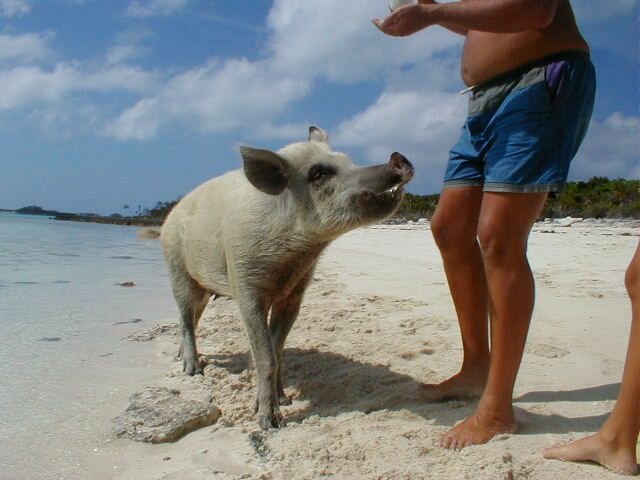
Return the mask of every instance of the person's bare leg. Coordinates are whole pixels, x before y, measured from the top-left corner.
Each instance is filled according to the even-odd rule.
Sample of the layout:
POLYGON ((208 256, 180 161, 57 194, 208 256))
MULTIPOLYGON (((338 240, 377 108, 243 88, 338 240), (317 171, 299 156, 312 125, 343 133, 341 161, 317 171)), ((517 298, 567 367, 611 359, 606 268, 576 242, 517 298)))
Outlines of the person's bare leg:
POLYGON ((488 324, 488 298, 484 267, 477 238, 477 229, 483 193, 481 187, 462 187, 444 189, 431 222, 432 233, 442 255, 444 267, 457 315, 462 338, 463 352, 462 366, 459 373, 439 384, 425 384, 420 386, 420 392, 423 398, 434 401, 465 397, 479 397, 482 393, 487 378, 489 363, 488 324))
POLYGON ((496 193, 486 192, 483 197, 478 232, 486 275, 489 294, 491 326, 491 355, 487 382, 475 412, 467 419, 443 435, 441 445, 446 448, 460 449, 470 445, 485 443, 499 433, 514 433, 517 428, 512 405, 512 393, 524 348, 534 304, 534 287, 533 276, 526 256, 528 236, 532 226, 543 208, 547 193, 496 193))
POLYGON ((545 458, 569 461, 594 461, 615 472, 626 475, 635 475, 638 471, 636 451, 640 420, 640 242, 626 273, 626 286, 631 300, 632 310, 632 322, 621 388, 614 410, 597 434, 567 444, 548 448, 542 452, 545 458))

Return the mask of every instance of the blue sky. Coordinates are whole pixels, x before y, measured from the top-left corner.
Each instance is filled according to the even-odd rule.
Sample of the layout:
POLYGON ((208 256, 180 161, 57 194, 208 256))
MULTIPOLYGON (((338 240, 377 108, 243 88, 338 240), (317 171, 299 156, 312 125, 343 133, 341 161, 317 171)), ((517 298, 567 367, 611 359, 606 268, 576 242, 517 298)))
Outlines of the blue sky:
MULTIPOLYGON (((455 140, 465 116, 465 98, 457 94, 463 87, 458 72, 462 38, 436 26, 405 39, 386 38, 371 25, 370 17, 386 15, 386 0, 18 0, 0 0, 0 209, 34 205, 66 211, 123 213, 122 205, 153 207, 157 201, 173 200, 209 178, 241 166, 238 148, 240 144, 276 149, 288 143, 306 139, 308 125, 315 124, 328 131, 334 148, 349 153, 358 164, 387 162, 390 152, 401 151, 418 169, 408 191, 421 194, 438 192, 449 148, 455 140)), ((582 33, 590 43, 599 81, 595 112, 590 129, 572 168, 571 179, 586 179, 595 175, 640 179, 640 149, 638 0, 572 0, 582 33)))

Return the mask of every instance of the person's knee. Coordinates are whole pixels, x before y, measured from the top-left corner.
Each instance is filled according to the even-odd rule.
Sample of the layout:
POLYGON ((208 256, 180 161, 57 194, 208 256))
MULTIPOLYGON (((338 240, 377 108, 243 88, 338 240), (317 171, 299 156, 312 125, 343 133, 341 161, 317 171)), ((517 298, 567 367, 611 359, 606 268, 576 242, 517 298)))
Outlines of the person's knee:
POLYGON ((430 223, 430 227, 435 243, 442 252, 454 251, 466 248, 471 245, 476 241, 476 232, 475 225, 470 225, 461 218, 454 218, 436 212, 430 223))
POLYGON ((501 263, 507 261, 511 261, 515 257, 523 256, 526 248, 521 239, 511 233, 500 224, 493 222, 485 222, 480 223, 478 230, 478 238, 483 257, 485 262, 494 263, 501 263))

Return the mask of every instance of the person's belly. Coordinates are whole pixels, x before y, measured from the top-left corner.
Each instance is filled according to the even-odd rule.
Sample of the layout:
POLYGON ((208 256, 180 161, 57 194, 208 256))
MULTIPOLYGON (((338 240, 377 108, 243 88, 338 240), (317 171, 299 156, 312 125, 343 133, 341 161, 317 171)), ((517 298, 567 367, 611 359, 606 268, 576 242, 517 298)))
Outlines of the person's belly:
POLYGON ((475 85, 522 65, 555 53, 568 50, 581 50, 589 53, 588 45, 580 36, 548 35, 535 30, 514 33, 493 33, 474 31, 469 31, 464 47, 461 70, 462 79, 467 86, 475 85))

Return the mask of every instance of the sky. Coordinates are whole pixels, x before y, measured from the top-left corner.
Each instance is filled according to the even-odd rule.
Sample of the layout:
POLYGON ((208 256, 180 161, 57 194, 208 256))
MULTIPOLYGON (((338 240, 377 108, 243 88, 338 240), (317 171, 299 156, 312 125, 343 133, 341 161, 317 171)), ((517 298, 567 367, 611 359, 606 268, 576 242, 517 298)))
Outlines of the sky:
MULTIPOLYGON (((417 173, 407 189, 416 194, 439 193, 448 153, 466 116, 466 98, 458 93, 464 87, 458 73, 463 38, 436 25, 404 39, 386 37, 371 24, 370 17, 385 17, 388 0, 0 0, 0 208, 12 209, 30 205, 70 212, 128 213, 124 206, 151 208, 159 201, 173 201, 208 179, 241 166, 240 145, 274 149, 306 139, 311 124, 327 130, 333 149, 348 153, 357 165, 386 163, 391 152, 400 151, 414 164, 417 173)), ((639 0, 571 0, 581 31, 590 44, 599 81, 595 109, 588 135, 572 165, 570 180, 585 180, 593 176, 640 178, 639 0)))

